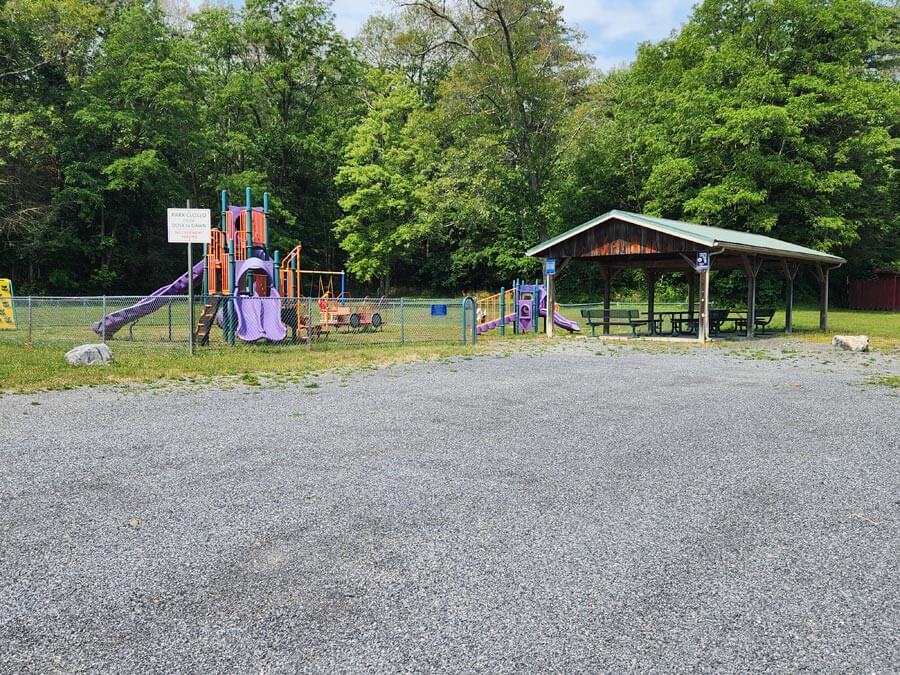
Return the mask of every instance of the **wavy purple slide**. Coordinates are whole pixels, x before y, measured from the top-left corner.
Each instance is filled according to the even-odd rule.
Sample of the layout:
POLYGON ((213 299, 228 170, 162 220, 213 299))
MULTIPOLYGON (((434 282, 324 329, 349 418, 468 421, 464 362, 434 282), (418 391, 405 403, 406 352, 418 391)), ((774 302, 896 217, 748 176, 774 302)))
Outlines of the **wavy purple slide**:
MULTIPOLYGON (((554 324, 570 332, 580 332, 580 327, 577 323, 566 318, 554 310, 552 317, 554 324)), ((539 311, 539 316, 543 317, 547 317, 547 300, 545 287, 540 286, 539 311)))
MULTIPOLYGON (((554 311, 553 314, 553 320, 554 324, 570 332, 576 332, 580 331, 580 327, 577 323, 566 318, 559 313, 554 311)), ((546 317, 546 307, 540 307, 540 317, 546 317)))
MULTIPOLYGON (((172 301, 172 296, 186 295, 188 288, 188 274, 185 273, 169 284, 156 290, 150 295, 134 305, 109 314, 92 325, 94 332, 99 336, 111 337, 124 326, 159 309, 172 301)), ((195 284, 201 279, 205 265, 204 261, 200 261, 192 267, 191 278, 191 283, 195 284)))
POLYGON ((281 320, 281 305, 280 296, 274 288, 271 288, 269 297, 234 295, 234 306, 237 319, 237 329, 236 334, 239 339, 246 342, 254 342, 261 339, 272 341, 282 341, 286 336, 286 329, 281 320))

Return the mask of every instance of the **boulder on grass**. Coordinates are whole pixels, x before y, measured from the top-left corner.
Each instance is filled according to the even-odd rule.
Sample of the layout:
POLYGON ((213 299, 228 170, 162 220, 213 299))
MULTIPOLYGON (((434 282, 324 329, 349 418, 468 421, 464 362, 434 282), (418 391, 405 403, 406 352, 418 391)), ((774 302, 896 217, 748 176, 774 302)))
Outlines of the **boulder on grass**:
POLYGON ((109 347, 105 344, 85 344, 76 347, 65 354, 65 358, 68 363, 73 366, 96 365, 110 365, 113 361, 113 355, 109 347))
POLYGON ((842 349, 857 352, 867 352, 869 349, 869 339, 867 335, 849 336, 845 336, 835 335, 832 341, 832 345, 842 349))

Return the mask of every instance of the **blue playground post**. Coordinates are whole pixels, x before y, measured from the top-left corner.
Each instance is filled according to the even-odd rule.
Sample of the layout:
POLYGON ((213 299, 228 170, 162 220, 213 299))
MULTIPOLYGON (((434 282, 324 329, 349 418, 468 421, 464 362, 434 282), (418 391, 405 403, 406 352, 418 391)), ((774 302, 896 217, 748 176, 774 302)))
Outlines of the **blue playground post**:
POLYGON ((345 280, 346 274, 345 270, 342 270, 340 276, 341 291, 340 294, 341 301, 340 302, 341 306, 344 306, 346 304, 345 289, 345 280))
POLYGON ((224 235, 227 231, 227 191, 223 189, 221 192, 221 229, 224 235))
POLYGON ((505 337, 505 318, 506 314, 505 299, 505 288, 501 286, 500 293, 500 298, 499 302, 500 310, 500 335, 505 337))
POLYGON ((515 279, 513 283, 513 296, 515 316, 513 327, 513 332, 516 336, 519 332, 519 318, 520 320, 519 311, 519 287, 520 283, 518 279, 515 279))
POLYGON ((231 293, 226 305, 226 338, 229 344, 233 347, 236 329, 235 323, 236 319, 234 305, 234 297, 236 290, 235 286, 236 282, 236 274, 234 258, 234 244, 230 247, 225 244, 228 250, 229 266, 229 287, 231 293))
POLYGON ((273 284, 276 291, 280 294, 280 290, 279 286, 280 282, 280 250, 275 250, 273 255, 274 265, 274 280, 273 284))

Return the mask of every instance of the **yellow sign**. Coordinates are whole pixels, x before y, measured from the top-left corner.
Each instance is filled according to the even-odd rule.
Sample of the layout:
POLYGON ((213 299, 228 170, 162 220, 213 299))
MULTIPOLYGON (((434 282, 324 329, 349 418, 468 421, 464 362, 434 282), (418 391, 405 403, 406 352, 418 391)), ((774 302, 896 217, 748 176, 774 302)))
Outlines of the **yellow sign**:
POLYGON ((16 330, 15 311, 13 301, 13 292, 11 279, 0 279, 0 330, 16 330))

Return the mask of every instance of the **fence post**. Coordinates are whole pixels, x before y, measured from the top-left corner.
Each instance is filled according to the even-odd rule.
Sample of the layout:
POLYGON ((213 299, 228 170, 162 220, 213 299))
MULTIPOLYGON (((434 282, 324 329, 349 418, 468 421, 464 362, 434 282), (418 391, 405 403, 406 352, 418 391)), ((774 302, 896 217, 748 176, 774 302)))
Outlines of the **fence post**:
POLYGON ((404 299, 402 296, 400 299, 400 325, 401 341, 401 345, 405 344, 405 328, 404 305, 404 299))
POLYGON ((101 315, 102 335, 102 342, 105 343, 106 339, 106 320, 105 322, 106 314, 106 297, 105 293, 102 297, 102 311, 101 315))
POLYGON ((463 344, 467 345, 467 314, 468 308, 471 304, 472 318, 472 345, 476 344, 478 323, 477 318, 477 302, 475 298, 471 296, 467 296, 463 299, 462 306, 462 322, 463 344))
POLYGON ((86 298, 82 297, 83 317, 83 323, 88 324, 86 298))
POLYGON ((312 300, 311 296, 307 298, 307 327, 307 351, 311 351, 312 331, 312 318, 311 314, 312 310, 312 300))
POLYGON ((505 287, 501 287, 500 292, 499 304, 500 310, 499 326, 500 330, 500 335, 505 337, 505 325, 506 327, 505 318, 506 314, 505 297, 505 287))
POLYGON ((172 340, 172 303, 168 303, 167 307, 168 309, 168 341, 171 342, 172 340))
POLYGON ((462 345, 467 345, 467 319, 466 315, 467 307, 467 296, 462 300, 461 313, 461 319, 462 341, 462 345))
POLYGON ((32 343, 33 334, 32 333, 32 297, 30 294, 28 297, 28 335, 27 344, 30 346, 32 343))

